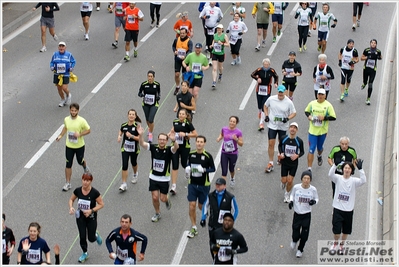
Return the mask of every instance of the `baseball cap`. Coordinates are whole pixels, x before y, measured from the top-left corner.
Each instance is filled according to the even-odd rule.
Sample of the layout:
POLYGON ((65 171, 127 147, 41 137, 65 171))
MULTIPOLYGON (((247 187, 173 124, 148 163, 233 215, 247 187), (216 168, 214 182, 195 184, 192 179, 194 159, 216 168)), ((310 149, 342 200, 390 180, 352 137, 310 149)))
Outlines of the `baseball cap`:
POLYGON ((289 125, 292 126, 296 126, 297 129, 299 129, 298 124, 299 123, 293 122, 289 125))
POLYGON ((196 43, 195 48, 202 48, 202 44, 200 43, 196 43))
POLYGON ((66 43, 62 41, 61 42, 60 41, 58 45, 61 46, 61 45, 66 46, 66 43))
POLYGON ((223 219, 227 217, 229 217, 233 219, 234 222, 234 216, 229 212, 228 212, 223 215, 223 219))
POLYGON ((292 51, 291 52, 290 50, 289 55, 292 55, 296 56, 296 52, 292 51))
POLYGON ((318 94, 324 94, 325 96, 326 92, 325 89, 321 88, 319 89, 318 90, 318 94))
POLYGON ((222 185, 226 185, 226 180, 223 178, 218 178, 215 183, 215 184, 222 185))
POLYGON ((285 86, 281 85, 279 85, 277 89, 278 92, 285 92, 286 89, 285 86))
POLYGON ((222 28, 223 30, 223 25, 222 24, 218 24, 216 28, 222 28))

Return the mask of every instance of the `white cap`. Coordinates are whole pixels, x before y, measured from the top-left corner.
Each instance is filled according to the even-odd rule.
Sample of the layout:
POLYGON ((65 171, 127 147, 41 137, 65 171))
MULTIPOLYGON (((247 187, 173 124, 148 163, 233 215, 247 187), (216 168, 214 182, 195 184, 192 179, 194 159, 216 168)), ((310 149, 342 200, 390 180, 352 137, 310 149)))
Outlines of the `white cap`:
POLYGON ((62 45, 66 46, 66 43, 62 41, 61 42, 60 41, 58 45, 60 45, 58 46, 62 45))
POLYGON ((319 89, 318 90, 318 94, 324 94, 325 96, 326 92, 325 89, 321 88, 319 89))
POLYGON ((216 28, 222 28, 223 30, 223 25, 222 24, 218 24, 216 28))
POLYGON ((297 129, 299 129, 298 124, 295 122, 293 122, 289 125, 292 126, 296 126, 297 129))

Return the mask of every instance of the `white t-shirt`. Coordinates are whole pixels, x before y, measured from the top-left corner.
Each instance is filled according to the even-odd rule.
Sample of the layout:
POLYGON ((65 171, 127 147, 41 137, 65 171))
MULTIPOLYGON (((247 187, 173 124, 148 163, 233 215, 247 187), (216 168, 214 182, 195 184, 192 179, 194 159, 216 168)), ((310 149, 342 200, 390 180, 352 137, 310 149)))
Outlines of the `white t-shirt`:
POLYGON ((303 214, 310 213, 312 208, 309 204, 310 199, 311 200, 315 200, 317 204, 319 201, 317 190, 314 186, 310 185, 309 188, 304 188, 303 189, 302 184, 297 184, 292 188, 290 196, 290 201, 294 201, 294 211, 298 214, 303 214))
POLYGON ((283 100, 279 100, 278 95, 274 95, 269 97, 265 103, 265 107, 269 108, 268 109, 268 115, 269 117, 268 128, 275 130, 287 131, 289 127, 289 122, 283 123, 282 120, 288 117, 291 113, 296 113, 295 107, 292 101, 285 95, 283 100))

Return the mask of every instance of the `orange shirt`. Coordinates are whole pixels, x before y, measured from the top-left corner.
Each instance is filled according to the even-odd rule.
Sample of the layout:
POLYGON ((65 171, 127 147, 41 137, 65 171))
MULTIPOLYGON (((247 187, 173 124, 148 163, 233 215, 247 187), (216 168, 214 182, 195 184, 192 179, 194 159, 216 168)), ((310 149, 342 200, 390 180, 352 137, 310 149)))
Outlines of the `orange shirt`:
MULTIPOLYGON (((174 26, 174 30, 180 30, 182 28, 186 28, 187 30, 188 36, 191 37, 192 24, 190 20, 187 19, 184 23, 180 18, 175 24, 174 26)), ((179 34, 176 34, 176 38, 180 36, 179 34)))
POLYGON ((133 16, 137 16, 140 18, 144 17, 144 15, 140 9, 136 7, 133 9, 130 8, 130 6, 125 9, 126 23, 125 29, 128 30, 139 30, 139 21, 138 19, 133 17, 133 16))

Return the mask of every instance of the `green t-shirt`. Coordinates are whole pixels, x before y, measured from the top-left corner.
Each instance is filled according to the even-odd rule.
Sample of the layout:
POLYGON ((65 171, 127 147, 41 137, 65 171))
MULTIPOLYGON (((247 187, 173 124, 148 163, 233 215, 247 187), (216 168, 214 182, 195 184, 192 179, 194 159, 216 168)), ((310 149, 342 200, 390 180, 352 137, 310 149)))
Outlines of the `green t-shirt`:
POLYGON ((70 148, 74 148, 74 149, 83 147, 85 144, 83 136, 78 137, 78 138, 74 137, 74 132, 82 133, 82 132, 90 129, 90 127, 86 120, 78 115, 75 119, 72 119, 70 115, 64 119, 64 124, 67 130, 66 135, 67 133, 66 142, 66 146, 70 148))
POLYGON ((329 122, 328 120, 324 120, 322 121, 317 118, 319 115, 332 117, 336 117, 336 115, 333 107, 330 102, 326 100, 321 103, 320 103, 316 100, 312 100, 308 105, 305 110, 305 112, 309 112, 313 118, 314 119, 309 122, 309 130, 308 132, 313 135, 318 136, 325 134, 328 132, 329 122))
MULTIPOLYGON (((195 73, 201 72, 202 70, 202 66, 208 66, 208 61, 205 55, 201 53, 198 55, 197 56, 195 52, 191 52, 185 59, 184 62, 188 65, 189 65, 191 71, 195 73)), ((195 79, 197 79, 201 78, 201 76, 196 74, 194 76, 195 79)))
POLYGON ((215 35, 214 33, 214 41, 213 46, 212 53, 216 55, 224 55, 224 45, 222 45, 218 44, 218 41, 225 42, 225 35, 223 32, 220 36, 216 33, 215 35))

